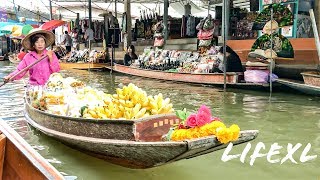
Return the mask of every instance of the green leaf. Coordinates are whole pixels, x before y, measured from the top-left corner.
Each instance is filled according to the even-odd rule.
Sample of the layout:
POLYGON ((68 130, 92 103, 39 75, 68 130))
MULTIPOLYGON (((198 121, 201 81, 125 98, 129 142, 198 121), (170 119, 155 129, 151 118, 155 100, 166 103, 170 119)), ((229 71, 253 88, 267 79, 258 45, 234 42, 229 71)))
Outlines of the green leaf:
POLYGON ((193 113, 190 112, 186 112, 186 119, 193 113))
POLYGON ((186 121, 186 112, 185 111, 177 110, 176 113, 177 117, 184 121, 185 119, 186 121))
POLYGON ((83 115, 83 113, 86 108, 89 108, 86 106, 82 106, 80 111, 81 115, 82 117, 83 115))

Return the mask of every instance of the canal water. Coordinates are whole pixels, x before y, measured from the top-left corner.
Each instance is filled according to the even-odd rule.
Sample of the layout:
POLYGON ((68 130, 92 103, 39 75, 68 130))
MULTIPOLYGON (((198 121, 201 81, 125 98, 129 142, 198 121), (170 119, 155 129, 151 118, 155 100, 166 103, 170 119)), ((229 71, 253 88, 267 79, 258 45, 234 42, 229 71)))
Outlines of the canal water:
MULTIPOLYGON (((251 148, 243 164, 238 158, 225 162, 221 160, 224 150, 194 158, 180 161, 167 165, 149 169, 139 170, 124 168, 87 155, 68 147, 36 130, 23 121, 23 82, 10 83, 0 88, 0 116, 22 135, 26 141, 54 166, 68 179, 96 179, 139 180, 143 179, 152 180, 168 180, 183 179, 188 180, 199 179, 210 180, 214 179, 243 180, 257 179, 262 180, 291 180, 298 179, 311 180, 320 179, 319 167, 320 163, 320 98, 288 93, 274 93, 270 97, 268 92, 259 92, 230 89, 226 92, 212 87, 187 85, 174 82, 159 81, 117 74, 107 72, 85 71, 62 71, 64 77, 73 76, 94 87, 109 93, 114 93, 119 84, 127 84, 131 82, 145 90, 149 94, 154 95, 161 93, 172 100, 175 109, 186 108, 191 111, 196 111, 199 106, 203 104, 210 106, 214 115, 219 116, 228 125, 235 123, 239 125, 242 130, 248 130, 255 129, 260 131, 258 138, 251 142, 251 148), (267 161, 267 157, 257 158, 251 167, 250 162, 250 157, 259 142, 265 143, 266 148, 261 150, 261 153, 268 153, 272 144, 277 143, 282 147, 280 154, 272 156, 272 160, 285 158, 288 154, 287 147, 290 142, 294 147, 298 142, 303 145, 292 155, 297 164, 288 159, 283 164, 277 163, 273 164, 267 161), (319 155, 315 160, 300 163, 300 155, 309 142, 312 146, 307 155, 319 155)), ((0 63, 0 79, 15 68, 5 61, 0 63)), ((247 143, 233 147, 230 154, 241 154, 247 143)))

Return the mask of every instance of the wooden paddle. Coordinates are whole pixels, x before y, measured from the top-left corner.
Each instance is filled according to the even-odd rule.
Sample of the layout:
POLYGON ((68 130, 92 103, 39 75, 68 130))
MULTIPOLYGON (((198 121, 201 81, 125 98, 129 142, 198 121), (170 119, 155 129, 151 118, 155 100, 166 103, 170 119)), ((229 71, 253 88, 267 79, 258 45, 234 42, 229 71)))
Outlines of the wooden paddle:
POLYGON ((47 57, 49 56, 46 55, 42 57, 26 67, 11 77, 6 81, 2 82, 4 83, 0 85, 0 87, 1 87, 14 79, 15 77, 28 70, 36 64, 38 63, 47 57))

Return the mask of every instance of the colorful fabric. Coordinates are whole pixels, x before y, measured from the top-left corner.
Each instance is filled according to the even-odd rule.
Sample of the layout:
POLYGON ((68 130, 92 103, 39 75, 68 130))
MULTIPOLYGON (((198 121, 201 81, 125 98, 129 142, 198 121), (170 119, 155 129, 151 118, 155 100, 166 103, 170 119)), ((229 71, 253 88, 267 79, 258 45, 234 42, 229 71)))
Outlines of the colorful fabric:
MULTIPOLYGON (((29 84, 32 85, 44 85, 47 81, 52 73, 59 72, 60 68, 59 61, 55 54, 53 52, 53 58, 51 62, 50 62, 48 57, 39 62, 29 69, 29 76, 30 74, 29 80, 29 84)), ((18 65, 16 70, 9 75, 12 76, 16 74, 26 67, 33 63, 33 62, 37 61, 38 57, 36 51, 32 51, 30 52, 24 56, 23 60, 18 65)), ((25 71, 19 75, 14 78, 13 80, 18 80, 23 78, 28 71, 25 71)), ((43 50, 42 56, 44 56, 47 54, 47 50, 43 50)))

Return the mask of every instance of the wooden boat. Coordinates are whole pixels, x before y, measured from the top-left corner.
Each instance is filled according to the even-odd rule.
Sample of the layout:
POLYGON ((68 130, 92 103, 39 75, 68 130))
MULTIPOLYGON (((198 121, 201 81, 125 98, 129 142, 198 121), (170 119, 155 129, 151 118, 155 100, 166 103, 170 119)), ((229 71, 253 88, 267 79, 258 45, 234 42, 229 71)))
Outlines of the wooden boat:
POLYGON ((64 62, 60 62, 60 66, 62 70, 67 70, 74 69, 81 70, 96 69, 94 70, 100 69, 104 69, 110 64, 106 63, 72 63, 64 62))
MULTIPOLYGON (((189 83, 210 84, 223 84, 224 82, 224 74, 222 73, 179 73, 173 72, 175 73, 156 70, 142 69, 130 66, 121 65, 116 63, 113 67, 113 71, 131 75, 143 77, 150 78, 165 80, 183 82, 189 83)), ((244 73, 240 73, 228 72, 226 76, 226 80, 227 84, 235 84, 239 82, 241 77, 244 73)), ((109 69, 112 67, 108 67, 109 69)))
MULTIPOLYGON (((172 125, 181 121, 173 114, 163 115, 137 120, 102 120, 75 118, 68 117, 49 114, 43 111, 38 110, 34 108, 26 101, 25 106, 25 116, 28 123, 45 134, 54 138, 70 146, 85 152, 91 155, 125 167, 141 169, 145 168, 149 168, 162 165, 184 159, 186 159, 213 152, 221 149, 226 148, 227 144, 222 144, 213 136, 191 140, 182 141, 180 142, 162 141, 162 136, 167 133, 172 125)), ((240 144, 255 139, 259 132, 255 130, 249 131, 241 131, 239 139, 233 144, 240 144)))
POLYGON ((300 74, 303 76, 303 77, 305 84, 309 85, 314 86, 320 87, 320 72, 313 71, 315 72, 305 72, 300 74))
POLYGON ((0 179, 21 179, 25 180, 44 179, 64 179, 62 175, 46 160, 29 145, 20 135, 7 125, 5 121, 1 120, 0 121, 0 179))
MULTIPOLYGON (((167 72, 155 70, 142 69, 129 66, 120 65, 115 63, 113 67, 109 66, 105 67, 108 69, 120 73, 129 75, 140 76, 140 77, 156 79, 171 81, 175 81, 185 83, 202 84, 222 87, 224 84, 224 74, 222 73, 194 73, 185 73, 167 72)), ((251 83, 241 82, 243 78, 243 73, 238 73, 231 72, 227 73, 226 80, 228 87, 233 88, 245 89, 256 90, 269 91, 270 87, 268 83, 251 83)), ((273 87, 274 89, 278 88, 280 84, 274 84, 273 87)))
POLYGON ((290 80, 282 79, 278 79, 277 82, 281 84, 285 85, 293 89, 303 93, 306 94, 311 95, 315 95, 319 96, 320 94, 320 87, 318 86, 309 85, 301 82, 290 80))

